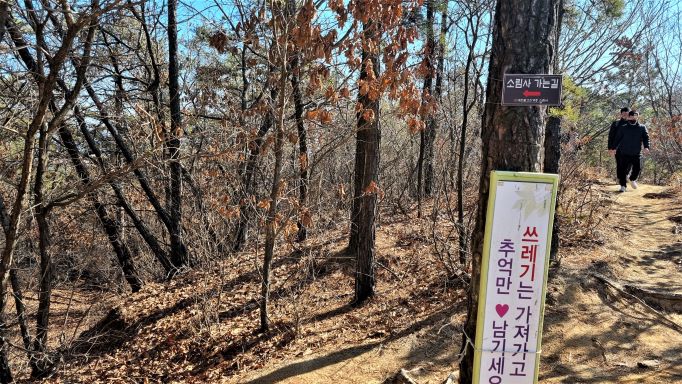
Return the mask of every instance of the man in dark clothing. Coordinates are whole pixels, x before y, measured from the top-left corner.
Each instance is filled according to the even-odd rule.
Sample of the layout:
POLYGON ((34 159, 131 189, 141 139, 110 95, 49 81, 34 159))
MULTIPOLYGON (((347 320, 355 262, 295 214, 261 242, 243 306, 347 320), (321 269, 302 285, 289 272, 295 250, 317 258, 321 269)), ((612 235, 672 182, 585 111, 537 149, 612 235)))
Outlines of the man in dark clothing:
POLYGON ((643 145, 645 153, 649 154, 649 136, 646 127, 638 123, 637 120, 639 114, 636 110, 629 111, 627 124, 619 125, 617 131, 614 141, 615 150, 611 148, 610 153, 615 153, 617 161, 617 173, 621 192, 625 192, 627 187, 627 174, 632 170, 630 177, 631 185, 635 190, 637 187, 637 181, 641 168, 641 153, 643 145))
POLYGON ((615 151, 611 154, 615 154, 616 165, 618 168, 618 163, 619 161, 618 156, 619 156, 618 152, 615 152, 616 147, 615 145, 615 141, 618 129, 621 125, 627 124, 628 120, 628 114, 630 110, 627 106, 620 109, 620 119, 613 121, 609 129, 607 147, 609 151, 615 151))
POLYGON ((616 148, 615 144, 615 140, 618 129, 618 127, 628 122, 628 115, 630 111, 629 107, 624 107, 620 109, 620 119, 613 121, 610 127, 608 135, 608 150, 615 150, 616 148))

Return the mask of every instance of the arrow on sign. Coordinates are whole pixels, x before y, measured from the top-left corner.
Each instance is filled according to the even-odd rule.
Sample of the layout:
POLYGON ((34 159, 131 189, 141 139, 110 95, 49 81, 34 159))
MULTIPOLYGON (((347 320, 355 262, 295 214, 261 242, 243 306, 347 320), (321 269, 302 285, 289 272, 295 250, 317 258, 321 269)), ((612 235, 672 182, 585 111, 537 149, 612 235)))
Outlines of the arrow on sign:
POLYGON ((529 91, 527 88, 523 93, 524 97, 536 96, 541 96, 541 92, 539 91, 529 91))

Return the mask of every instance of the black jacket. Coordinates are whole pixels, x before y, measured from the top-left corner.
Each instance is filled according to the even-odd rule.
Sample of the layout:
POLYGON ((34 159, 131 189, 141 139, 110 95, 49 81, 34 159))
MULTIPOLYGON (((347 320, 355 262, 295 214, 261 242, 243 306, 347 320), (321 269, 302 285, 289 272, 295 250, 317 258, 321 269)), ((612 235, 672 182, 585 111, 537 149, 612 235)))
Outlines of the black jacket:
POLYGON ((645 126, 638 123, 632 124, 626 123, 628 124, 619 125, 617 133, 614 141, 614 145, 619 154, 628 155, 640 155, 642 146, 643 143, 644 148, 649 148, 649 137, 648 132, 645 126))
POLYGON ((624 124, 627 124, 627 119, 625 119, 621 118, 621 119, 614 121, 611 125, 609 130, 608 139, 608 149, 611 150, 616 149, 615 141, 618 130, 619 127, 624 124))

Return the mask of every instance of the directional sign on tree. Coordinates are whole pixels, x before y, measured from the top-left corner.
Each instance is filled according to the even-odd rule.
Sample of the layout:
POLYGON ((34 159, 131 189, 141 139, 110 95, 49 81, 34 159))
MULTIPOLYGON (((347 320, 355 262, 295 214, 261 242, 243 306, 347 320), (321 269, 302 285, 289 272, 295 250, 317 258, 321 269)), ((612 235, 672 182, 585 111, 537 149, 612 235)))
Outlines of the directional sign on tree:
POLYGON ((534 74, 532 75, 522 74, 505 74, 503 81, 502 105, 517 106, 529 106, 536 105, 557 106, 561 104, 562 75, 556 75, 534 74))

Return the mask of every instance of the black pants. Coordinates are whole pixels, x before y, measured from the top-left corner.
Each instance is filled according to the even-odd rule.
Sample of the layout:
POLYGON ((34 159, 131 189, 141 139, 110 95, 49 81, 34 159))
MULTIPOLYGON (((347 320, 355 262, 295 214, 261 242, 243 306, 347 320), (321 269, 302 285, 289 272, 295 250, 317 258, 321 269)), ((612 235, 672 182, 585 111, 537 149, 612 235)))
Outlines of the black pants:
POLYGON ((619 180, 619 184, 622 186, 626 186, 628 173, 630 173, 630 177, 629 179, 633 181, 637 180, 641 170, 641 166, 640 155, 632 155, 616 154, 617 164, 617 176, 619 180))

